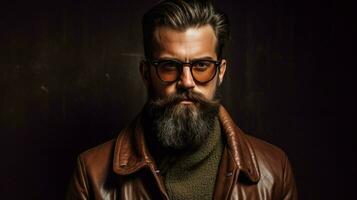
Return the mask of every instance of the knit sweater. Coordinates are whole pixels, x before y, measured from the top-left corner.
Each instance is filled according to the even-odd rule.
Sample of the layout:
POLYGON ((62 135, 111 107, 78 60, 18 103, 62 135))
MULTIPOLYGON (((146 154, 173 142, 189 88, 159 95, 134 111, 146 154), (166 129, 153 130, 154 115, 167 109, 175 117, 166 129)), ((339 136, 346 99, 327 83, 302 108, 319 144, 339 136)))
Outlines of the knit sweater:
POLYGON ((171 200, 179 200, 198 199, 202 200, 207 199, 212 199, 216 178, 221 157, 223 150, 223 143, 221 135, 220 126, 218 119, 216 120, 214 128, 204 143, 196 151, 189 154, 177 156, 169 156, 161 160, 159 164, 160 173, 163 175, 166 189, 171 200))

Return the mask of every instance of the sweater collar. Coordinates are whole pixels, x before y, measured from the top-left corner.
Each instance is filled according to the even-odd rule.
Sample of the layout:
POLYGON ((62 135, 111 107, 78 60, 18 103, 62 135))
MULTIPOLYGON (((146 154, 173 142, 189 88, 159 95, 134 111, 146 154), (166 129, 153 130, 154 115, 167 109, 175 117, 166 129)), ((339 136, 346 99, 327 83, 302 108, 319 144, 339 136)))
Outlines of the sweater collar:
MULTIPOLYGON (((149 167, 153 172, 157 172, 157 167, 145 144, 144 134, 142 126, 140 122, 140 114, 130 126, 122 130, 119 134, 117 138, 114 153, 113 168, 114 172, 120 175, 129 175, 139 170, 144 167, 149 167)), ((221 126, 221 131, 226 136, 228 150, 234 162, 233 165, 247 177, 251 182, 259 182, 260 174, 256 158, 254 151, 245 134, 233 121, 223 106, 220 106, 219 113, 219 119, 221 126)))

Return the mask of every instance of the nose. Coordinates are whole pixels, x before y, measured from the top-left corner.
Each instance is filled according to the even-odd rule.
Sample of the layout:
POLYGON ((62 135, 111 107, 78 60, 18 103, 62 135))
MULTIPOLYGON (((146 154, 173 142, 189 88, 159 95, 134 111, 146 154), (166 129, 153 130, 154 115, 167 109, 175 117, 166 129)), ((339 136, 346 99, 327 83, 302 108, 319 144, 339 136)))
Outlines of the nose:
POLYGON ((192 76, 190 69, 190 67, 186 66, 184 66, 182 70, 182 72, 180 76, 180 78, 178 82, 178 85, 180 88, 191 89, 195 87, 195 82, 192 76))

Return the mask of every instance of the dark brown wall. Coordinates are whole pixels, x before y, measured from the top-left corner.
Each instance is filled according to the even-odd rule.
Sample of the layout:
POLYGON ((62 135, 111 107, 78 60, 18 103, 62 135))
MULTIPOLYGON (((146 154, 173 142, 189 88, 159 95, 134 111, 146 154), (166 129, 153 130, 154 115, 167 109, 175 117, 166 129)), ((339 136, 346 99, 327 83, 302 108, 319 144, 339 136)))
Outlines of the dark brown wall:
MULTIPOLYGON (((64 192, 78 153, 112 138, 135 116, 145 101, 145 91, 138 73, 138 63, 143 58, 142 53, 140 21, 142 15, 155 1, 122 0, 110 1, 85 0, 69 1, 15 1, 1 4, 0 26, 0 121, 1 141, 0 166, 1 180, 0 193, 13 199, 63 199, 64 192)), ((309 2, 299 1, 287 3, 283 0, 269 1, 244 1, 222 0, 217 4, 230 16, 232 27, 232 38, 227 55, 229 66, 222 89, 223 103, 240 126, 247 132, 279 146, 286 151, 294 168, 301 199, 336 199, 332 181, 336 179, 335 124, 334 107, 335 79, 332 72, 334 50, 333 45, 335 19, 331 10, 332 2, 309 2)))

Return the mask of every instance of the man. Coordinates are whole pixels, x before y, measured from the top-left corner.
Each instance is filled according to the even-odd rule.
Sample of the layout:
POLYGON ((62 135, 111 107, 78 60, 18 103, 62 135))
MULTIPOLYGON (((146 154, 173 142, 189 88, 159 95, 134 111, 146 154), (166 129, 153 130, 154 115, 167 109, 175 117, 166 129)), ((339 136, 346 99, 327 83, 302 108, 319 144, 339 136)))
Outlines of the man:
POLYGON ((229 34, 228 19, 222 12, 218 11, 210 1, 167 0, 159 2, 143 16, 144 47, 146 60, 141 62, 140 71, 148 92, 148 100, 139 116, 113 140, 82 153, 78 159, 78 165, 68 192, 68 199, 285 199, 297 199, 295 183, 289 162, 285 154, 277 147, 243 133, 234 123, 227 112, 219 103, 217 91, 223 80, 228 62, 222 57, 223 48, 229 34))

